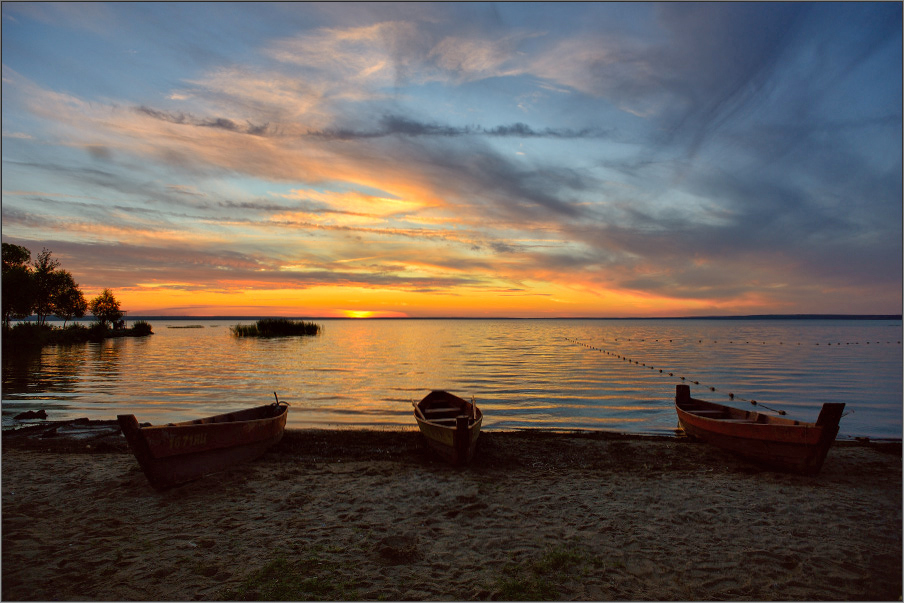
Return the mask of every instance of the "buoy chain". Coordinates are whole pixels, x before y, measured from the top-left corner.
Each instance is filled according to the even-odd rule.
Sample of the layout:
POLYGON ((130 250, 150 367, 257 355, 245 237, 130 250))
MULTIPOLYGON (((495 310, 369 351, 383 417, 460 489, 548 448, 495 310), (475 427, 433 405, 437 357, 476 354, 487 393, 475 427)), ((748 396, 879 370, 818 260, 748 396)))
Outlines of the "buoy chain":
MULTIPOLYGON (((599 351, 628 363, 646 367, 646 364, 589 344, 580 341, 569 337, 564 337, 568 341, 591 350, 599 351)), ((782 415, 787 413, 783 410, 775 410, 763 405, 756 400, 752 399, 748 399, 738 396, 731 392, 726 395, 731 400, 735 400, 747 402, 753 405, 759 405, 766 409, 782 415)), ((681 381, 700 385, 699 380, 689 380, 684 376, 677 376, 681 381)), ((659 374, 671 376, 676 376, 673 372, 665 372, 664 369, 658 369, 659 374)), ((716 387, 703 385, 713 392, 717 391, 716 387)), ((650 365, 651 370, 657 370, 654 366, 650 365)))
MULTIPOLYGON (((751 341, 747 340, 741 341, 729 340, 727 344, 736 344, 779 345, 784 345, 784 342, 751 341)), ((812 344, 816 346, 825 345, 829 346, 854 345, 860 345, 862 342, 829 342, 825 343, 816 342, 812 344)), ((902 341, 866 341, 862 343, 867 345, 900 345, 902 341)), ((630 342, 634 341, 641 342, 647 342, 646 338, 635 339, 631 338, 624 338, 621 340, 630 342)), ((655 339, 654 341, 658 343, 674 343, 675 339, 655 339)), ((700 344, 709 343, 711 342, 708 340, 699 339, 695 341, 700 344)), ((712 340, 711 344, 718 344, 720 340, 712 340)), ((797 346, 806 345, 800 342, 796 342, 797 346)), ((678 340, 679 342, 692 341, 694 340, 678 340)), ((615 337, 613 341, 618 342, 620 339, 615 337)), ((725 339, 721 341, 725 344, 725 339)))

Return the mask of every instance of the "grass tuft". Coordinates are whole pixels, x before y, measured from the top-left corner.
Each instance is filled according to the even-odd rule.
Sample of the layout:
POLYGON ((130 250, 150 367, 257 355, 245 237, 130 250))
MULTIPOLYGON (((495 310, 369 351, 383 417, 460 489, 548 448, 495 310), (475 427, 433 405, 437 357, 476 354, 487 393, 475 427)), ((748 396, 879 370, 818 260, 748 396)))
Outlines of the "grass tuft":
POLYGON ((132 334, 135 336, 141 336, 153 334, 151 324, 146 321, 140 320, 135 322, 134 322, 131 328, 132 334))
POLYGON ((578 551, 561 546, 546 551, 540 558, 524 562, 511 564, 504 568, 501 576, 496 579, 496 590, 497 598, 509 601, 537 601, 560 600, 569 598, 567 582, 572 579, 580 579, 588 570, 588 566, 592 564, 592 560, 578 551))
POLYGON ((335 601, 356 600, 358 596, 353 584, 347 580, 337 577, 317 555, 313 555, 291 562, 282 555, 277 556, 261 568, 249 574, 241 584, 234 588, 222 591, 220 600, 251 601, 298 601, 321 600, 335 601))

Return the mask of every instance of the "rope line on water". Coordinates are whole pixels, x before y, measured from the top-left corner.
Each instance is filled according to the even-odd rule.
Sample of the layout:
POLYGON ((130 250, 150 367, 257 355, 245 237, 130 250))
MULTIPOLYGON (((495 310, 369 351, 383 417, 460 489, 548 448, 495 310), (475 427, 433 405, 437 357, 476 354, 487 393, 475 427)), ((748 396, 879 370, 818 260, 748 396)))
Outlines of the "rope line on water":
MULTIPOLYGON (((752 341, 748 340, 728 340, 727 343, 735 345, 785 345, 785 342, 780 341, 776 342, 757 340, 752 341)), ((819 346, 823 345, 830 346, 855 345, 861 345, 860 341, 850 341, 846 342, 817 342, 810 344, 796 342, 796 346, 809 345, 819 346)), ((902 341, 885 341, 877 340, 861 342, 865 345, 900 345, 902 341)), ((719 344, 720 340, 709 340, 697 339, 695 343, 702 344, 719 344)), ((647 338, 623 338, 623 341, 635 342, 646 342, 647 338)), ((658 343, 675 343, 675 339, 655 339, 654 341, 658 343)), ((678 343, 690 342, 694 344, 694 340, 688 339, 678 339, 678 343)), ((620 338, 613 338, 616 343, 620 338)), ((723 339, 721 343, 726 343, 723 339)))
MULTIPOLYGON (((647 367, 647 364, 620 354, 582 342, 576 339, 568 337, 563 338, 569 342, 591 350, 598 351, 610 356, 637 366, 647 367)), ((727 397, 731 400, 736 400, 743 401, 781 415, 788 414, 783 410, 774 409, 764 405, 756 400, 740 397, 729 391, 727 397)), ((658 369, 659 374, 667 375, 670 377, 676 377, 682 382, 692 383, 699 386, 701 381, 689 379, 685 376, 675 375, 674 371, 667 372, 662 368, 658 369)), ((716 387, 703 385, 713 392, 717 391, 716 387)), ((650 364, 649 368, 654 371, 658 370, 650 364)), ((640 339, 641 343, 646 340, 640 339)), ((615 341, 619 341, 616 337, 615 341)))

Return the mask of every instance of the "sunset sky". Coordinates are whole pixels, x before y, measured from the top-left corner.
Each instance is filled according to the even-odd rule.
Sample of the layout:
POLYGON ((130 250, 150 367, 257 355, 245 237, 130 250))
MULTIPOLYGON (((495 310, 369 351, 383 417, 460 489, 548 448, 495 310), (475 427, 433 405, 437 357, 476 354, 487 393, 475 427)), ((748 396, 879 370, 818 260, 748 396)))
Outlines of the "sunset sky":
POLYGON ((592 3, 488 4, 2 3, 2 240, 38 252, 48 247, 90 298, 108 286, 131 315, 436 316, 668 316, 818 313, 901 313, 902 294, 902 7, 900 3, 592 3))

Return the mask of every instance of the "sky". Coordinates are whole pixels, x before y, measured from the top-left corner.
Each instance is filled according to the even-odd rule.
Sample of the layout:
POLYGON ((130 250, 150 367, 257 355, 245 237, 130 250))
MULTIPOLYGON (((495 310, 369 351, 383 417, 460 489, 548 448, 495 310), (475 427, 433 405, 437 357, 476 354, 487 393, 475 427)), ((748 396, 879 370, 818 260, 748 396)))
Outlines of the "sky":
POLYGON ((2 3, 2 240, 38 252, 47 247, 90 298, 109 287, 131 315, 354 317, 615 317, 902 312, 902 3, 809 3, 22 3, 2 3))

